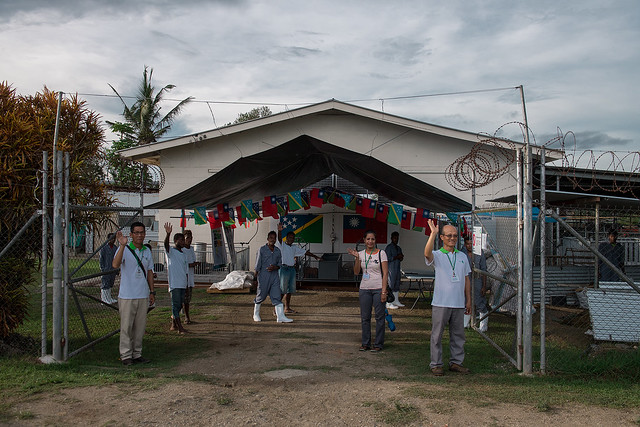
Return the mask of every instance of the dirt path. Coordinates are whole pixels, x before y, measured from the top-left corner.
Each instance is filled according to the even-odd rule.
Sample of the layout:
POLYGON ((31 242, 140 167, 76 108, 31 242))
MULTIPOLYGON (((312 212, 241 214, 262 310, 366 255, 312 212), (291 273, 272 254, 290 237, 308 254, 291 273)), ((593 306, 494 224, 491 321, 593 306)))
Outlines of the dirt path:
MULTIPOLYGON (((573 405, 541 412, 532 405, 522 405, 466 401, 451 404, 446 395, 448 376, 441 378, 442 382, 420 383, 403 381, 394 367, 384 361, 393 356, 393 345, 380 355, 358 351, 360 333, 357 293, 305 291, 294 296, 295 307, 300 313, 290 316, 296 320, 290 324, 277 324, 267 303, 262 308, 263 323, 253 323, 252 318, 251 295, 228 295, 218 304, 207 308, 195 317, 198 323, 190 326, 191 335, 211 339, 211 348, 198 359, 185 361, 176 369, 179 374, 205 376, 209 381, 146 379, 133 386, 129 384, 71 389, 37 396, 13 406, 15 412, 30 412, 34 418, 17 421, 12 425, 322 425, 385 425, 393 423, 415 425, 585 425, 636 425, 639 414, 627 411, 577 406, 573 405), (215 315, 218 320, 205 320, 215 315)), ((411 311, 406 308, 394 311, 394 318, 401 320, 403 316, 426 315, 425 309, 411 311)), ((402 336, 387 334, 389 344, 402 336)))

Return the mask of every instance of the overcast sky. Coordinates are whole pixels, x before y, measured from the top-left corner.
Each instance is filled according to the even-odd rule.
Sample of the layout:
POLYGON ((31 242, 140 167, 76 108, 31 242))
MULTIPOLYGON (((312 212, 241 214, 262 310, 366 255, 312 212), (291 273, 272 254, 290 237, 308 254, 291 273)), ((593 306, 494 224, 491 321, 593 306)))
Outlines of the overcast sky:
MULTIPOLYGON (((155 86, 177 85, 168 97, 178 100, 193 95, 197 100, 222 102, 189 104, 174 127, 173 136, 207 130, 225 124, 257 105, 269 105, 274 113, 333 98, 401 116, 473 132, 492 133, 507 122, 523 120, 520 93, 512 88, 523 84, 529 124, 538 143, 544 143, 560 129, 575 132, 579 149, 640 151, 640 0, 522 1, 510 0, 478 1, 358 1, 336 0, 319 1, 97 0, 1 0, 0 5, 0 80, 7 80, 21 95, 34 94, 46 85, 49 89, 80 94, 106 120, 117 120, 123 109, 118 98, 89 96, 93 94, 112 95, 109 83, 123 95, 133 95, 145 65, 152 67, 155 86), (442 96, 429 96, 395 100, 390 98, 498 89, 511 89, 442 96)), ((507 125, 503 134, 514 136, 518 130, 507 125)))

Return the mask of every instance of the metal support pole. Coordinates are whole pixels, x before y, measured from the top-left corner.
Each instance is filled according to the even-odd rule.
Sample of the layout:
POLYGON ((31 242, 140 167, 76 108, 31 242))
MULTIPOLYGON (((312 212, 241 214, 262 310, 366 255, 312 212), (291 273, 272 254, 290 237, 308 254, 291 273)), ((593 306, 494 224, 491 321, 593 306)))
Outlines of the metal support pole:
POLYGON ((517 272, 518 276, 517 281, 517 287, 516 322, 516 353, 517 369, 522 370, 522 307, 523 261, 523 253, 522 230, 523 226, 522 217, 523 208, 522 203, 522 188, 523 160, 522 151, 520 148, 517 153, 517 170, 516 177, 517 181, 516 185, 517 189, 517 272))
POLYGON ((57 145, 61 112, 62 92, 59 95, 54 135, 53 148, 53 188, 54 192, 53 199, 53 280, 52 335, 52 355, 55 361, 63 361, 62 310, 62 261, 63 229, 62 222, 63 218, 62 205, 62 175, 63 171, 62 160, 62 155, 57 150, 57 145))
POLYGON ((64 152, 64 220, 63 224, 64 238, 64 281, 63 296, 64 294, 63 309, 64 312, 63 319, 64 346, 63 351, 64 361, 68 360, 68 325, 69 321, 68 314, 68 302, 69 265, 69 258, 70 222, 69 195, 70 157, 69 152, 64 152))
MULTIPOLYGON (((471 314, 471 324, 473 324, 475 320, 476 316, 476 312, 475 307, 476 303, 475 298, 475 281, 478 277, 477 273, 474 270, 474 265, 473 260, 474 256, 472 247, 471 260, 472 275, 471 280, 471 299, 472 303, 471 314)), ((466 237, 472 237, 474 232, 474 213, 476 206, 476 199, 475 176, 475 170, 473 173, 474 183, 474 187, 472 188, 471 211, 470 227, 471 235, 466 237)))
MULTIPOLYGON (((595 249, 599 248, 599 241, 600 219, 600 202, 598 199, 595 206, 595 243, 594 247, 595 249)), ((599 263, 597 257, 594 257, 594 288, 597 289, 599 288, 599 263)))
POLYGON ((528 375, 532 374, 532 330, 533 288, 533 248, 532 225, 532 194, 533 164, 531 147, 529 139, 529 133, 524 96, 523 86, 521 84, 520 88, 523 110, 524 123, 525 127, 525 148, 523 194, 523 205, 524 209, 523 216, 523 327, 523 374, 528 375))
POLYGON ((545 375, 546 371, 546 282, 546 193, 546 155, 545 148, 541 147, 540 160, 541 165, 540 172, 540 209, 539 213, 540 233, 540 372, 545 375))
POLYGON ((48 223, 47 218, 48 212, 47 208, 48 194, 48 152, 43 150, 42 196, 42 251, 41 258, 42 262, 41 271, 41 351, 41 357, 45 357, 47 349, 47 311, 46 307, 47 301, 47 287, 48 253, 48 223))

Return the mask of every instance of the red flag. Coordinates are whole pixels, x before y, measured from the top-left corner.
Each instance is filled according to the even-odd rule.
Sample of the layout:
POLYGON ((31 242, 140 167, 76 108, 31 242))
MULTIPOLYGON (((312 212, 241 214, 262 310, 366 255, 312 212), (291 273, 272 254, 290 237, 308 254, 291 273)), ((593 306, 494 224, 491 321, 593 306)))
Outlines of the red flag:
POLYGON ((471 235, 469 233, 469 232, 466 219, 463 217, 462 216, 463 222, 463 231, 462 235, 471 237, 471 235))
POLYGON ((382 204, 378 204, 377 207, 376 212, 375 219, 379 221, 387 221, 389 208, 387 205, 382 204))
POLYGON ((363 198, 361 197, 356 197, 356 206, 355 210, 357 214, 362 214, 363 202, 363 198))
MULTIPOLYGON (((425 234, 428 236, 432 235, 431 234, 431 230, 427 223, 427 225, 425 229, 425 234)), ((433 218, 432 221, 434 226, 437 226, 437 218, 433 218)))
POLYGON ((362 210, 361 215, 366 218, 374 218, 376 213, 376 201, 367 198, 363 198, 362 201, 362 210))
POLYGON ((364 218, 359 215, 343 215, 343 243, 362 243, 364 238, 365 231, 370 230, 374 230, 376 233, 376 244, 383 244, 387 243, 387 222, 382 222, 369 218, 364 218))
POLYGON ((418 207, 416 214, 414 222, 414 227, 427 227, 428 229, 428 225, 427 221, 429 218, 429 211, 425 209, 419 208, 418 207))
POLYGON ((310 206, 317 207, 322 207, 324 202, 324 199, 325 195, 323 190, 317 188, 313 188, 311 192, 309 202, 310 206))
POLYGON ((222 203, 224 204, 219 204, 217 205, 218 219, 221 221, 229 221, 230 219, 229 211, 229 207, 227 203, 222 203))
POLYGON ((411 229, 411 221, 412 215, 410 211, 408 211, 404 210, 402 214, 401 228, 409 230, 411 229))
POLYGON ((276 203, 277 197, 274 195, 270 196, 266 196, 263 201, 262 206, 263 214, 266 218, 266 216, 270 216, 274 218, 274 219, 278 219, 280 217, 278 216, 277 201, 276 203))
POLYGON ((219 214, 217 210, 212 211, 208 212, 207 218, 211 229, 214 229, 219 228, 222 226, 222 222, 219 218, 219 214))
POLYGON ((242 214, 242 206, 237 206, 236 208, 237 216, 239 224, 243 224, 245 221, 245 219, 243 215, 242 214))
POLYGON ((183 208, 181 211, 180 223, 180 227, 183 228, 185 228, 187 225, 186 217, 185 215, 185 211, 183 208))

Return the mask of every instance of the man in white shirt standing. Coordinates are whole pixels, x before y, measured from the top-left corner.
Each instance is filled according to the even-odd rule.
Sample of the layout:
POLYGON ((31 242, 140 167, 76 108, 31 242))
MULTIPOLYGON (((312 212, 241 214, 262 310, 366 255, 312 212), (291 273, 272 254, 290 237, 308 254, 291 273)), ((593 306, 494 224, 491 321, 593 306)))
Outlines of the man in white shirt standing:
POLYGON ((428 222, 431 232, 424 250, 425 261, 427 265, 435 265, 435 275, 432 305, 432 330, 430 342, 430 366, 432 373, 436 376, 444 375, 442 356, 442 336, 445 326, 449 325, 450 350, 449 371, 468 374, 470 369, 463 367, 465 338, 464 325, 464 314, 471 314, 471 285, 469 277, 471 270, 467 256, 456 249, 458 231, 453 225, 445 225, 442 229, 442 233, 430 218, 428 222), (442 241, 442 248, 437 251, 433 251, 436 234, 442 241))
POLYGON ((191 324, 190 312, 190 303, 195 283, 194 277, 195 273, 195 268, 199 263, 196 261, 196 257, 194 249, 191 245, 193 239, 192 230, 185 230, 184 235, 185 243, 182 251, 185 255, 188 268, 188 285, 186 289, 183 306, 185 315, 185 322, 187 325, 191 324))
POLYGON ((166 233, 164 244, 165 251, 168 263, 168 271, 169 289, 171 293, 172 309, 172 322, 170 330, 178 330, 180 334, 187 333, 186 329, 181 325, 180 314, 184 300, 185 294, 188 283, 188 269, 187 260, 185 254, 182 250, 185 241, 183 233, 175 233, 174 240, 175 247, 170 247, 169 241, 172 230, 172 225, 167 222, 164 226, 166 233))
POLYGON ((148 307, 155 303, 155 295, 153 273, 153 259, 150 250, 144 246, 145 230, 144 224, 140 222, 134 222, 130 228, 130 234, 133 242, 128 243, 128 238, 119 231, 115 234, 119 245, 112 263, 113 268, 120 268, 121 279, 118 298, 119 312, 121 318, 119 351, 122 364, 128 366, 134 363, 146 363, 150 361, 142 357, 142 343, 145 331, 148 307))
POLYGON ((295 233, 291 231, 287 234, 283 244, 282 234, 283 226, 280 222, 278 225, 278 239, 275 245, 281 250, 282 260, 282 266, 279 272, 281 293, 284 294, 283 302, 285 314, 293 314, 297 312, 290 307, 291 295, 296 292, 296 271, 295 267, 296 257, 307 255, 319 260, 320 257, 298 246, 293 246, 295 238, 295 233))

